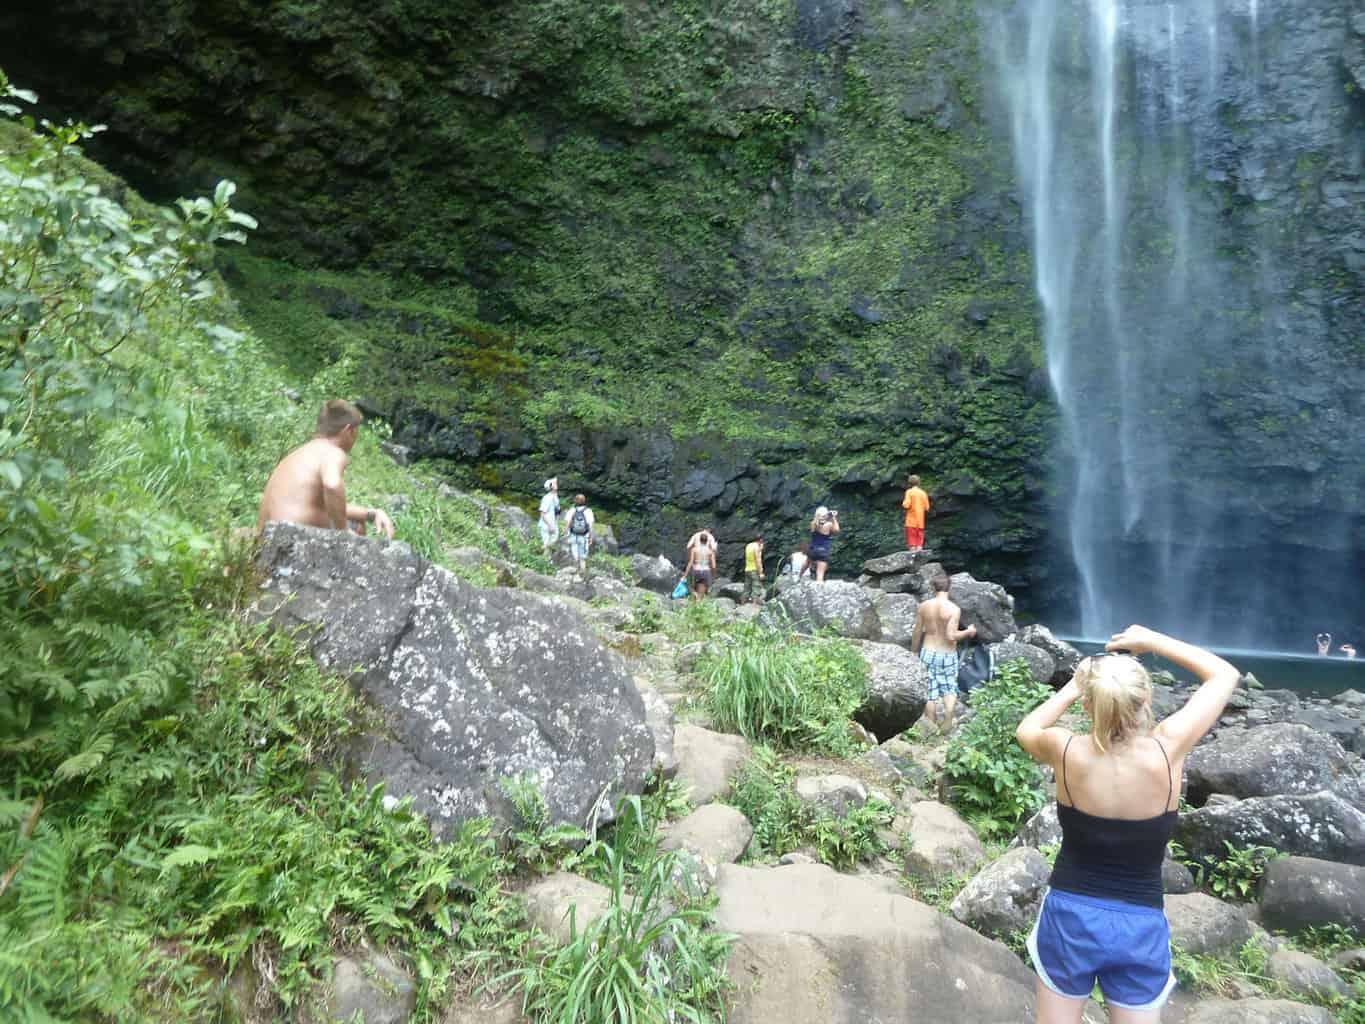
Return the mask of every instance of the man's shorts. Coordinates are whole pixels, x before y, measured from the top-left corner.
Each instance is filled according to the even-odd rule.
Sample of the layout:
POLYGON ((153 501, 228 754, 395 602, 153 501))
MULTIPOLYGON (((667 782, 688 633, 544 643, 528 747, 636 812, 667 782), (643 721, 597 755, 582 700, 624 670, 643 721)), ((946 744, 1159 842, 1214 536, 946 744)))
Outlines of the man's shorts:
POLYGON ((590 543, 590 534, 577 534, 569 533, 571 555, 575 560, 584 561, 588 558, 590 543))
POLYGON ((956 695, 959 664, 959 657, 957 653, 926 649, 922 649, 918 657, 928 671, 930 678, 927 697, 929 701, 941 700, 948 694, 956 695))
POLYGON ((905 529, 907 548, 923 548, 925 532, 924 527, 916 527, 906 526, 905 529))
POLYGON ((702 586, 709 587, 712 581, 712 574, 711 570, 694 569, 692 574, 694 587, 702 586))
POLYGON ((1176 981, 1171 971, 1170 930, 1164 910, 1050 889, 1045 894, 1042 909, 1027 942, 1033 965, 1044 985, 1061 996, 1077 999, 1088 998, 1097 981, 1108 1004, 1136 1011, 1157 1010, 1165 1004, 1176 981))
POLYGON ((539 521, 539 531, 543 547, 550 547, 554 545, 558 537, 557 522, 547 522, 543 519, 539 521))

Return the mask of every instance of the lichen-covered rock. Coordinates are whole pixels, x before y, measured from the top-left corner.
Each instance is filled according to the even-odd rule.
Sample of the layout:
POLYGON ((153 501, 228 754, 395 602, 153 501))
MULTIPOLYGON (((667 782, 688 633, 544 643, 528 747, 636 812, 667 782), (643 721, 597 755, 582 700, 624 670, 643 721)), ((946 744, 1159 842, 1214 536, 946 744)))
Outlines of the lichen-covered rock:
POLYGON ((989 645, 997 667, 1005 665, 1014 660, 1022 660, 1027 666, 1030 673, 1035 680, 1047 684, 1055 674, 1055 661, 1043 648, 1016 641, 1005 641, 989 645))
POLYGON ((1166 895, 1164 902, 1165 910, 1170 926, 1172 945, 1189 953, 1223 954, 1239 949, 1253 934, 1252 925, 1242 910, 1202 893, 1166 895))
POLYGON ((585 621, 560 602, 519 591, 474 588, 414 554, 406 545, 276 522, 267 526, 259 558, 264 590, 252 613, 282 630, 306 632, 315 659, 326 669, 347 673, 385 721, 384 728, 360 739, 352 751, 358 770, 394 797, 410 796, 438 833, 478 815, 511 816, 497 786, 505 777, 530 775, 539 780, 552 820, 583 825, 593 816, 609 822, 617 798, 640 790, 653 760, 653 743, 641 698, 619 659, 600 645, 585 621))
POLYGON ((828 580, 822 584, 810 582, 782 590, 770 606, 784 613, 798 630, 814 633, 826 628, 840 636, 868 640, 876 638, 880 632, 880 625, 870 593, 853 583, 828 580))
POLYGON ((919 601, 914 595, 907 593, 886 593, 879 591, 873 591, 873 601, 880 626, 880 630, 876 639, 882 642, 909 646, 912 640, 916 621, 919 601))
POLYGON ((903 647, 893 644, 866 642, 859 645, 868 667, 868 685, 864 703, 855 715, 856 720, 880 739, 892 737, 910 728, 922 715, 927 698, 929 673, 920 660, 903 647))
POLYGON ((1238 847, 1265 845, 1284 853, 1354 864, 1365 864, 1365 814, 1329 791, 1303 795, 1255 797, 1216 806, 1207 806, 1181 815, 1174 834, 1191 858, 1212 863, 1226 856, 1226 844, 1238 847))
POLYGON ((961 626, 975 625, 977 629, 976 640, 981 643, 997 643, 1014 634, 1017 628, 1013 616, 1013 600, 999 584, 975 580, 969 573, 957 573, 951 577, 951 590, 949 596, 962 609, 961 626))
POLYGON ((1015 839, 1011 841, 1010 847, 1027 846, 1037 848, 1061 844, 1062 835, 1055 801, 1049 801, 1021 827, 1015 839))
POLYGON ((1161 871, 1163 892, 1167 894, 1180 895, 1192 892, 1195 888, 1194 876, 1188 867, 1167 855, 1163 861, 1161 871))
POLYGON ((900 551, 868 560, 863 563, 863 571, 871 577, 884 577, 916 573, 924 567, 935 561, 937 556, 931 551, 923 550, 918 552, 900 551))
POLYGON ((955 897, 949 909, 954 918, 981 933, 1005 939, 1015 932, 1028 929, 1036 918, 1051 872, 1049 862, 1035 849, 1025 846, 1010 851, 981 870, 955 897))
POLYGON ((656 773, 664 779, 674 779, 678 770, 678 760, 674 747, 675 717, 671 706, 659 691, 637 679, 636 686, 645 709, 646 719, 653 739, 654 755, 653 766, 656 773))
POLYGON ((1041 649, 1051 656, 1055 667, 1053 675, 1047 682, 1054 687, 1059 687, 1069 681, 1082 657, 1079 651, 1072 645, 1055 637, 1047 627, 1039 624, 1032 624, 1021 628, 1018 637, 1019 641, 1041 649))
POLYGON ((1329 789, 1358 806, 1365 802, 1358 773, 1339 743, 1330 737, 1299 724, 1277 723, 1244 730, 1226 729, 1195 747, 1186 760, 1187 799, 1196 806, 1203 804, 1211 793, 1228 794, 1238 798, 1311 793, 1329 789))
POLYGON ((672 562, 662 555, 652 557, 641 554, 631 555, 630 566, 631 576, 636 585, 644 589, 666 595, 671 594, 682 574, 672 562))
POLYGON ((1268 927, 1291 932, 1334 924, 1365 933, 1365 867, 1333 862, 1309 857, 1290 856, 1271 860, 1266 866, 1262 888, 1261 907, 1262 922, 1268 927))
POLYGON ((731 1024, 829 1024, 835 1022, 907 1021, 1012 1024, 1032 1018, 1033 980, 1029 971, 1006 947, 905 896, 895 895, 868 880, 839 874, 825 866, 797 864, 771 869, 723 865, 716 887, 715 928, 737 935, 727 968, 735 986, 729 999, 731 1024))
POLYGON ((342 957, 337 961, 331 978, 319 984, 310 1005, 305 1005, 299 1017, 304 1024, 353 1024, 357 1019, 363 1024, 406 1024, 415 1008, 416 986, 411 977, 385 954, 374 950, 361 950, 354 954, 342 957))

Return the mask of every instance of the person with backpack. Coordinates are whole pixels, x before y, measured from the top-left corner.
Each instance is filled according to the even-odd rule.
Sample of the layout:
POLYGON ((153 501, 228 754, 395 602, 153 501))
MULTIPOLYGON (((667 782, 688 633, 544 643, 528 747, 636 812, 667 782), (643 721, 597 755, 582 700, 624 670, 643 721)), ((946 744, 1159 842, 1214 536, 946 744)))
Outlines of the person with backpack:
POLYGON ((579 493, 574 496, 574 506, 565 514, 565 525, 570 545, 570 553, 583 579, 587 579, 587 560, 590 552, 594 534, 595 519, 592 510, 588 507, 585 495, 579 493))

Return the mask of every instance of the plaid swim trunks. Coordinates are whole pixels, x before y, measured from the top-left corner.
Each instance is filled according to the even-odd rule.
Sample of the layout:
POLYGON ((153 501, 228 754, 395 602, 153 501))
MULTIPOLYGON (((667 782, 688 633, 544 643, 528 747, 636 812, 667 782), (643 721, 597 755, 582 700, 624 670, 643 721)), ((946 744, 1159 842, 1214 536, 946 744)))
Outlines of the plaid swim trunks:
POLYGON ((929 672, 930 679, 927 697, 929 701, 942 700, 947 694, 956 694, 959 663, 958 653, 922 649, 918 657, 929 672))

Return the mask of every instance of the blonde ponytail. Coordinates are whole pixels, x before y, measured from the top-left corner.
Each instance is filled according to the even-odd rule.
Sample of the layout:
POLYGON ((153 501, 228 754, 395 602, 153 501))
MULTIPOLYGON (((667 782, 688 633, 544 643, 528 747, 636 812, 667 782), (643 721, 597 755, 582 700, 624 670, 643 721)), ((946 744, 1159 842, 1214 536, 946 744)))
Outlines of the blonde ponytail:
POLYGON ((1153 727, 1151 708, 1151 681, 1146 669, 1134 658, 1125 654, 1087 658, 1078 670, 1083 676, 1081 683, 1086 705, 1092 721, 1091 739, 1100 751, 1133 736, 1148 733, 1153 727))

